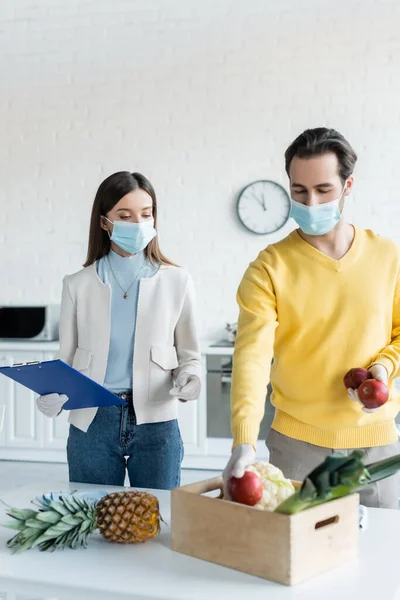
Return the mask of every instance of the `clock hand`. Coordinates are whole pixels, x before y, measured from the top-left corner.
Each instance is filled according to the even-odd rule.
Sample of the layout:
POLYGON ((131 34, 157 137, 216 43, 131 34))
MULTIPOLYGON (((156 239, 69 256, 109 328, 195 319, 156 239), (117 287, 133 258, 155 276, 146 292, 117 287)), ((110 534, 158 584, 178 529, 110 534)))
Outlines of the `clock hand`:
POLYGON ((259 202, 264 209, 265 209, 265 208, 264 204, 263 199, 262 199, 258 196, 259 195, 254 192, 256 191, 252 191, 252 194, 255 199, 259 202))
POLYGON ((260 203, 263 208, 264 208, 261 198, 260 198, 255 194, 253 192, 253 199, 254 197, 257 201, 258 202, 260 203))
POLYGON ((264 196, 262 196, 259 200, 265 212, 267 210, 266 201, 264 196))

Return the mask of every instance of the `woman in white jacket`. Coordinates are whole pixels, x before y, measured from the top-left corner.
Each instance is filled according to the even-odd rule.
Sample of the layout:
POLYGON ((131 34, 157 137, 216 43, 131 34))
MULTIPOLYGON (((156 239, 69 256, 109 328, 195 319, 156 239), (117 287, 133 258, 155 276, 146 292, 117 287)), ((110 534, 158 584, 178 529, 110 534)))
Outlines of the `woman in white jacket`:
MULTIPOLYGON (((73 410, 69 416, 70 428, 67 450, 70 481, 111 485, 123 485, 127 469, 131 486, 147 488, 170 489, 179 485, 183 446, 177 421, 177 402, 198 399, 200 392, 201 366, 194 314, 194 293, 191 277, 185 270, 174 265, 160 251, 157 239, 157 201, 153 187, 145 177, 139 173, 119 172, 110 176, 100 185, 94 201, 91 219, 87 260, 82 270, 64 278, 60 323, 60 358, 125 400, 127 405, 73 410)), ((37 399, 38 408, 48 417, 59 415, 68 397, 50 393, 37 399)))

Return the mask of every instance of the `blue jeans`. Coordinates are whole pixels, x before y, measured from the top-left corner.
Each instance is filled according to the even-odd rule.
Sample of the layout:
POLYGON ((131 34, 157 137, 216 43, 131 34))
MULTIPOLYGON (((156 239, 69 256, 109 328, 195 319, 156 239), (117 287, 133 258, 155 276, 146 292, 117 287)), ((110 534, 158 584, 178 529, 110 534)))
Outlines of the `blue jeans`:
POLYGON ((67 445, 69 481, 93 484, 123 486, 127 469, 131 487, 162 489, 172 489, 180 485, 180 473, 183 456, 183 445, 177 420, 137 425, 131 396, 127 396, 128 406, 100 407, 86 434, 71 424, 67 445))

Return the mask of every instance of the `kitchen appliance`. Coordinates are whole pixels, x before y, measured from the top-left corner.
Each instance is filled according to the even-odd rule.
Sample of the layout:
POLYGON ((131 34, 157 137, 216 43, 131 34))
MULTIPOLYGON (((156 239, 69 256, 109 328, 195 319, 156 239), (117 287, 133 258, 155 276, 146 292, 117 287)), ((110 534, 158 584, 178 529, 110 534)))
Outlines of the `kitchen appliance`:
POLYGON ((233 343, 236 341, 237 329, 237 323, 227 323, 225 328, 228 333, 228 334, 227 338, 229 342, 233 343))
POLYGON ((32 341, 51 341, 58 340, 59 336, 58 334, 60 311, 60 305, 48 305, 46 306, 4 306, 0 307, 0 339, 32 341))
POLYGON ((232 342, 227 339, 222 339, 217 342, 213 344, 210 345, 210 348, 233 348, 234 346, 234 342, 232 342))
MULTIPOLYGON (((232 361, 233 357, 231 355, 221 354, 216 355, 212 354, 207 356, 207 438, 232 438, 230 423, 231 413, 230 408, 230 396, 232 376, 232 361)), ((267 391, 265 410, 265 414, 260 426, 259 439, 265 441, 270 429, 274 416, 275 410, 270 401, 272 389, 269 383, 267 391)))

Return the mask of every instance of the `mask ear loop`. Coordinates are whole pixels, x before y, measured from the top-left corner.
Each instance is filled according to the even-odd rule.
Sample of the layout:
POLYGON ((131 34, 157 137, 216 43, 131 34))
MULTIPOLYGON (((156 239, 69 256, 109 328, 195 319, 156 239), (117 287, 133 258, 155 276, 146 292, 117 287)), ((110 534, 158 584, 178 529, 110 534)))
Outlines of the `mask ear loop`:
POLYGON ((345 181, 344 186, 342 190, 341 194, 339 198, 339 200, 341 200, 343 196, 346 189, 347 184, 348 180, 348 177, 345 181))
MULTIPOLYGON (((338 199, 339 203, 340 202, 344 195, 344 191, 345 192, 348 180, 348 177, 345 181, 344 186, 340 195, 338 199)), ((344 204, 343 202, 343 206, 341 211, 340 212, 341 216, 343 214, 344 208, 344 204)))
MULTIPOLYGON (((110 220, 104 215, 101 216, 110 223, 114 225, 114 222, 110 220)), ((109 231, 107 228, 107 233, 110 239, 111 239, 111 236, 109 231)))

